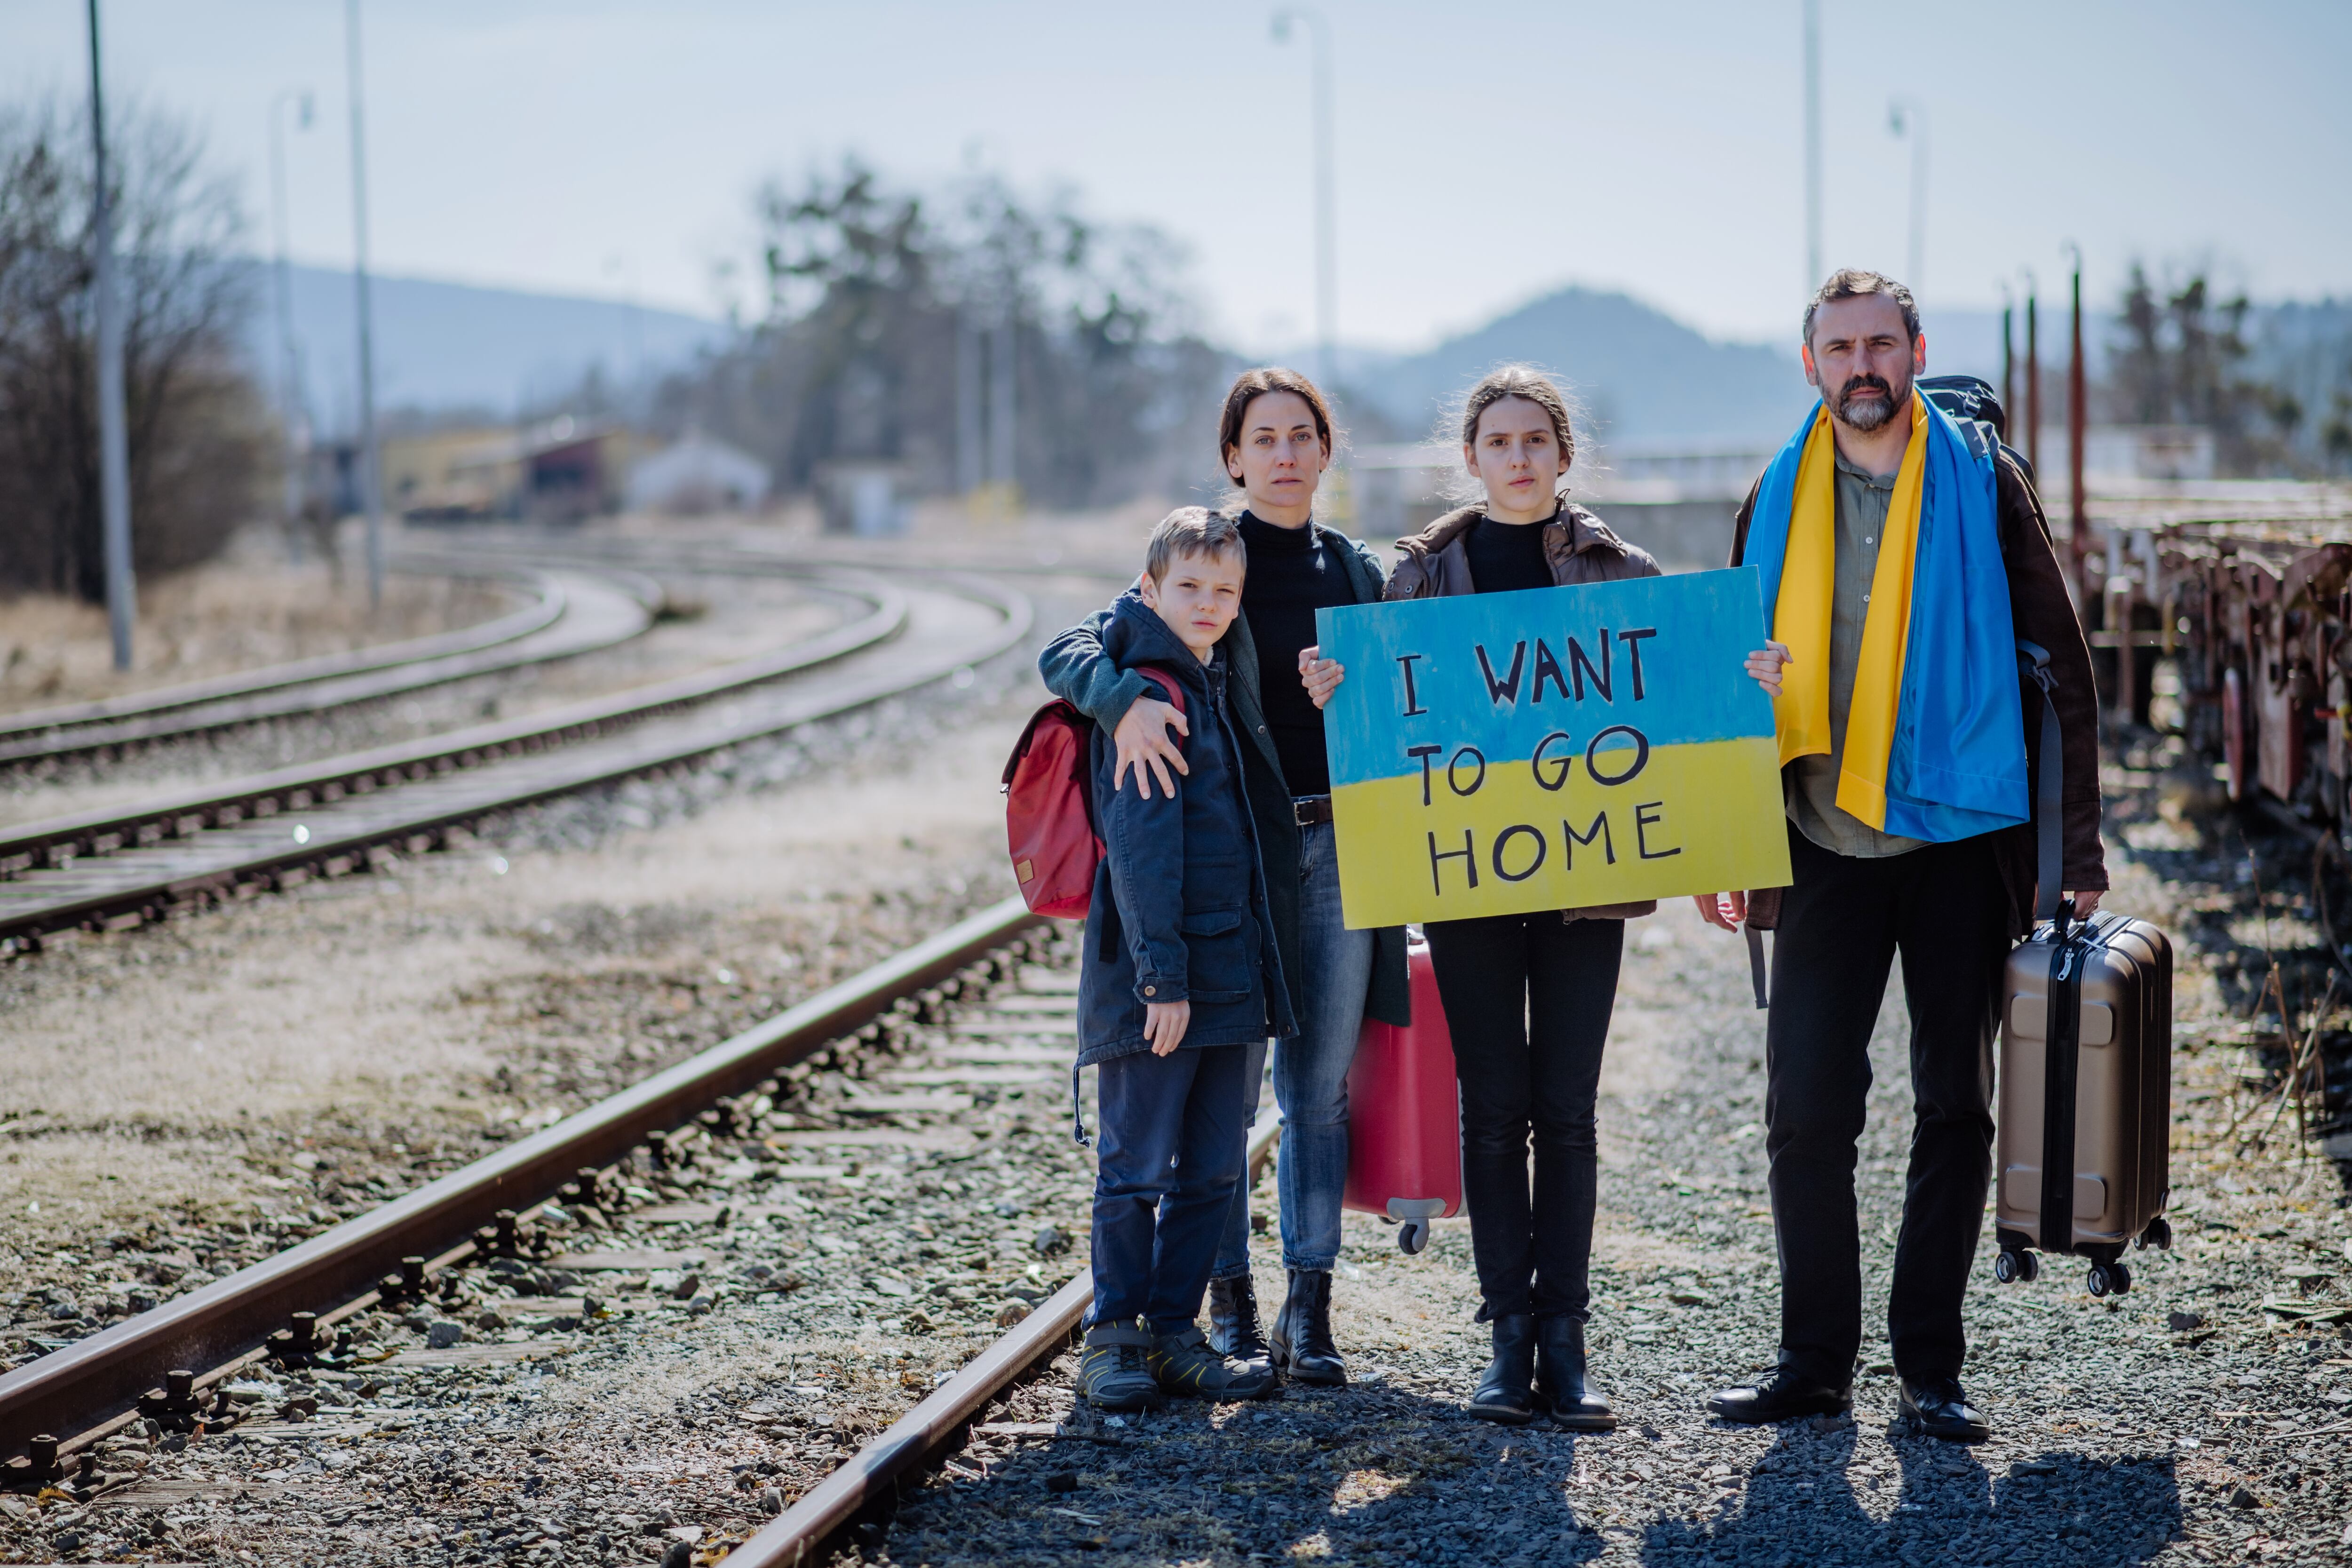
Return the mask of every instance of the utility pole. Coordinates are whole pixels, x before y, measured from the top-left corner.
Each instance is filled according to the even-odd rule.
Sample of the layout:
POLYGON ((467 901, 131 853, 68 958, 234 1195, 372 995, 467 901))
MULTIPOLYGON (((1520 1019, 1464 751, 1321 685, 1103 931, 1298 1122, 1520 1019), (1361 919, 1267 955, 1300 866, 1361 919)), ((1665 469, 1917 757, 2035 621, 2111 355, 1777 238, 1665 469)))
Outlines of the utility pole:
POLYGON ((1276 12, 1272 21, 1275 41, 1286 42, 1294 21, 1305 26, 1310 35, 1312 70, 1312 110, 1317 185, 1316 241, 1317 381, 1328 393, 1336 375, 1336 212, 1331 37, 1328 22, 1319 12, 1298 7, 1276 12))
POLYGON ((1823 241, 1823 157, 1821 101, 1820 0, 1802 0, 1803 47, 1805 212, 1807 257, 1806 293, 1809 298, 1824 280, 1823 241))
POLYGON ((1928 170, 1928 119, 1924 106, 1914 99, 1897 98, 1890 101, 1890 132, 1895 135, 1910 139, 1912 156, 1906 283, 1916 300, 1923 291, 1926 208, 1928 170))
POLYGON ((114 668, 131 669, 136 605, 131 551, 131 504, 125 405, 124 326, 117 284, 112 230, 111 177, 107 162, 100 59, 100 17, 97 0, 87 0, 90 66, 90 117, 93 151, 93 228, 103 553, 114 668))
POLYGON ((984 482, 985 471, 983 447, 983 372, 981 331, 971 323, 972 304, 968 299, 957 308, 955 375, 956 410, 956 468, 958 491, 969 500, 984 482))
POLYGON ((289 89, 278 94, 271 103, 269 116, 274 259, 273 277, 281 365, 280 405, 286 437, 285 518, 292 559, 298 565, 301 560, 300 516, 309 440, 308 414, 300 388, 300 374, 293 327, 290 284, 288 185, 285 164, 283 110, 291 103, 298 110, 298 129, 308 130, 313 120, 313 100, 310 90, 289 89))
POLYGON ((348 66, 353 194, 354 265, 361 439, 361 488, 366 520, 366 552, 371 610, 381 605, 383 568, 380 447, 375 415, 371 297, 369 280, 360 0, 346 0, 348 66))
MULTIPOLYGON (((2068 447, 2070 516, 2069 553, 2079 604, 2085 595, 2084 562, 2089 544, 2084 474, 2086 420, 2086 383, 2083 326, 2082 261, 2079 246, 2070 241, 2065 247, 2072 255, 2072 306, 2071 351, 2068 386, 2068 447)), ((2127 663, 2132 656, 2126 644, 2118 656, 2127 663)))
POLYGON ((2037 489, 2042 482, 2039 468, 2039 438, 2041 421, 2041 384, 2038 351, 2038 285, 2030 269, 2026 273, 2026 417, 2024 450, 2029 468, 2032 470, 2037 489))

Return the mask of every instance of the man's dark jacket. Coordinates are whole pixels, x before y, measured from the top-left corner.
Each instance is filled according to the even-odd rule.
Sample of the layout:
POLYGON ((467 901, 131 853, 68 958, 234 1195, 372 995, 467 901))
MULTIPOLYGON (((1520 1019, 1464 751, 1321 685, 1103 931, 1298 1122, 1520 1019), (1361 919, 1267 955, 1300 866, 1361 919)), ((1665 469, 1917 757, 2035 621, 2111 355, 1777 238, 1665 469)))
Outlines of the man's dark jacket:
MULTIPOLYGON (((2108 881, 2100 831, 2097 696, 2087 646, 2058 563, 2038 496, 2018 461, 2003 449, 1996 454, 1998 526, 2016 637, 2048 650, 2063 757, 2063 786, 2061 828, 2062 890, 2106 889, 2108 881)), ((2036 875, 2036 822, 1994 830, 1994 855, 2010 900, 2012 935, 2031 932, 2036 875)), ((2040 688, 2021 675, 2021 699, 2030 779, 2038 779, 2043 698, 2040 688)), ((1781 889, 1755 889, 1749 893, 1750 921, 1763 930, 1777 924, 1781 889)), ((1761 478, 1737 512, 1730 565, 1740 566, 1761 478)))
MULTIPOLYGON (((1303 973, 1298 891, 1299 835, 1290 791, 1283 775, 1260 701, 1260 665, 1245 616, 1237 616, 1218 646, 1229 668, 1228 687, 1234 723, 1248 743, 1244 779, 1265 868, 1271 914, 1285 974, 1295 978, 1303 973)), ((1039 655, 1039 672, 1048 690, 1085 712, 1107 736, 1139 696, 1159 695, 1143 676, 1103 659, 1103 636, 1110 612, 1098 612, 1055 637, 1039 655)), ((1412 1022, 1403 928, 1391 927, 1375 931, 1374 961, 1365 1011, 1370 1016, 1401 1027, 1412 1022)), ((1383 573, 1366 545, 1318 523, 1310 523, 1331 559, 1337 562, 1358 604, 1379 604, 1383 597, 1383 573)))
POLYGON ((1270 921, 1258 848, 1241 781, 1242 746, 1232 726, 1225 663, 1204 666, 1139 596, 1130 592, 1113 604, 1104 632, 1104 652, 1122 671, 1152 665, 1180 682, 1191 727, 1183 747, 1190 772, 1179 780, 1177 798, 1112 789, 1117 750, 1109 733, 1097 726, 1090 741, 1093 800, 1106 850, 1095 878, 1080 974, 1078 1028, 1080 1067, 1148 1048, 1143 1030, 1147 1004, 1188 1001, 1192 1011, 1181 1048, 1245 1044, 1296 1033, 1270 921))

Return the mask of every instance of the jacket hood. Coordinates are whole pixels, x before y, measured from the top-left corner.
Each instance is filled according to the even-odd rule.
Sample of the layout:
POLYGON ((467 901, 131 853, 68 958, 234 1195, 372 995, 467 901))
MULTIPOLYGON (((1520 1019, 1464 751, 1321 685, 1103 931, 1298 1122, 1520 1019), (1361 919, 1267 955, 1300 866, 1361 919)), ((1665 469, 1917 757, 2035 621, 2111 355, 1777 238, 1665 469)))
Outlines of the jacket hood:
POLYGON ((1205 670, 1205 667, 1153 608, 1145 604, 1138 588, 1129 587, 1111 605, 1111 617, 1104 634, 1104 652, 1119 669, 1129 669, 1144 665, 1159 665, 1179 669, 1205 670))
MULTIPOLYGON (((1589 548, 1600 548, 1622 554, 1628 551, 1626 543, 1595 515, 1580 505, 1563 500, 1558 517, 1545 528, 1560 527, 1565 531, 1568 554, 1579 553, 1589 548)), ((1398 539, 1396 547, 1402 555, 1434 555, 1453 544, 1485 513, 1482 507, 1474 505, 1459 508, 1438 518, 1419 534, 1398 539)))

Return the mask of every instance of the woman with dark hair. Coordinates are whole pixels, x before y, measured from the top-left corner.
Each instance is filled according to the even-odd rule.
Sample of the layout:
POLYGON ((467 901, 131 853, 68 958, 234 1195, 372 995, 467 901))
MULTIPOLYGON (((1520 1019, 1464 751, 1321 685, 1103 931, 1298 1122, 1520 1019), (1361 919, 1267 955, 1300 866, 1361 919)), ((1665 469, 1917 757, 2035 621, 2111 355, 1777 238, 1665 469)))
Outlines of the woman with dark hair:
MULTIPOLYGON (((1267 874, 1270 915, 1300 1033, 1276 1047, 1273 1079, 1285 1125, 1278 1173, 1281 1240, 1289 1289, 1269 1334, 1262 1329, 1249 1270, 1246 1183, 1238 1192, 1210 1283, 1211 1342, 1224 1354, 1246 1361, 1268 1357, 1284 1375, 1306 1384, 1343 1385, 1347 1371, 1328 1326, 1331 1281, 1341 1241, 1341 1199, 1348 1163, 1346 1078, 1366 1014, 1400 1026, 1410 1020, 1402 929, 1349 931, 1342 921, 1320 702, 1336 666, 1315 658, 1317 609, 1380 601, 1383 574, 1370 549, 1312 519, 1317 487, 1335 451, 1329 405, 1310 380, 1290 370, 1261 367, 1240 375, 1226 395, 1217 436, 1220 462, 1246 501, 1237 521, 1250 561, 1239 616, 1225 636, 1234 720, 1245 744, 1244 783, 1267 874)), ((1104 654, 1101 614, 1056 637, 1038 660, 1045 685, 1114 734, 1117 787, 1173 792, 1170 770, 1186 771, 1171 732, 1186 732, 1186 718, 1134 673, 1118 669, 1104 654)), ((1254 1115, 1263 1055, 1245 1079, 1254 1115)))

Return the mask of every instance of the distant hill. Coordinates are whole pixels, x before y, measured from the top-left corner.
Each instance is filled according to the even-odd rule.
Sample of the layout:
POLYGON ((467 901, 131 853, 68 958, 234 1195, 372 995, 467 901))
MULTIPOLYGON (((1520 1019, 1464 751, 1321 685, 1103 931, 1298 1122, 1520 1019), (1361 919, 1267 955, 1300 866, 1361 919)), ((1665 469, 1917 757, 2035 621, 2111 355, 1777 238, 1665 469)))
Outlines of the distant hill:
MULTIPOLYGON (((573 386, 594 366, 616 387, 687 361, 699 349, 724 342, 724 323, 683 313, 612 301, 393 277, 372 279, 378 408, 479 409, 500 416, 513 413, 519 402, 555 395, 573 386)), ((351 274, 298 265, 290 268, 293 326, 312 414, 327 430, 348 429, 356 422, 355 311, 351 274)), ((257 303, 247 336, 254 362, 275 394, 281 363, 267 268, 255 279, 257 303)))
POLYGON ((1343 385, 1414 437, 1426 432, 1468 385, 1497 363, 1523 360, 1552 372, 1583 402, 1592 427, 1604 443, 1718 445, 1777 441, 1784 437, 1811 400, 1792 348, 1717 342, 1626 294, 1570 287, 1528 304, 1483 327, 1411 357, 1349 356, 1343 363, 1343 385))

